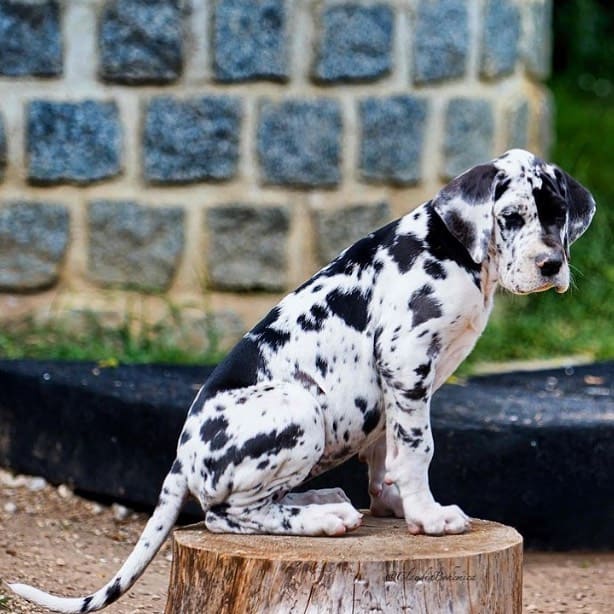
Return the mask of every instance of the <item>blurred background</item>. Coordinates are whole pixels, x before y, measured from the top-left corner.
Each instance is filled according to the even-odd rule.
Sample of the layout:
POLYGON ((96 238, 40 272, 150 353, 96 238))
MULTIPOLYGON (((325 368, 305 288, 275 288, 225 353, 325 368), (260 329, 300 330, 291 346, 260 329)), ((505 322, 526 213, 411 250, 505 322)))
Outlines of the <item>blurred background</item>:
POLYGON ((614 357, 613 309, 614 265, 612 261, 614 194, 611 178, 614 135, 614 10, 608 0, 486 0, 476 3, 459 0, 293 2, 289 0, 190 0, 45 0, 39 3, 0 1, 0 356, 90 359, 108 365, 130 362, 213 363, 281 297, 354 240, 425 201, 450 177, 513 146, 526 147, 558 164, 594 192, 599 211, 589 231, 572 247, 573 285, 567 295, 500 296, 491 323, 462 372, 477 370, 483 363, 561 357, 590 361, 614 357))

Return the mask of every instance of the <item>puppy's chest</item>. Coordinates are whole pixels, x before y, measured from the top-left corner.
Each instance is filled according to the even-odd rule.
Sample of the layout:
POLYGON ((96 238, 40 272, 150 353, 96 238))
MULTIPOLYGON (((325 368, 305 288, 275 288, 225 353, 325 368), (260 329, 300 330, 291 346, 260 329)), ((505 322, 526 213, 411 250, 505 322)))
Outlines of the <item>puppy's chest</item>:
POLYGON ((459 314, 447 327, 442 330, 442 347, 437 366, 434 388, 438 388, 446 381, 459 365, 470 353, 486 326, 491 309, 491 305, 474 305, 467 313, 459 314))

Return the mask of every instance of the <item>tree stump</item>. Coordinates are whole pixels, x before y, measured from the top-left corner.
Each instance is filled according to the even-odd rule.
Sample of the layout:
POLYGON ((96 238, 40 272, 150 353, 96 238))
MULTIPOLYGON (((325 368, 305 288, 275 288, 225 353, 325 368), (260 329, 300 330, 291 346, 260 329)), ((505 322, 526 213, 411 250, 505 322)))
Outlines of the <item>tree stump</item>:
POLYGON ((402 612, 438 614, 442 612, 465 613, 520 614, 522 606, 522 536, 512 528, 493 522, 473 520, 471 531, 462 535, 438 537, 412 536, 401 519, 373 518, 366 514, 361 528, 342 537, 315 537, 257 536, 209 533, 202 524, 175 530, 173 538, 173 558, 166 614, 249 613, 319 613, 402 612))

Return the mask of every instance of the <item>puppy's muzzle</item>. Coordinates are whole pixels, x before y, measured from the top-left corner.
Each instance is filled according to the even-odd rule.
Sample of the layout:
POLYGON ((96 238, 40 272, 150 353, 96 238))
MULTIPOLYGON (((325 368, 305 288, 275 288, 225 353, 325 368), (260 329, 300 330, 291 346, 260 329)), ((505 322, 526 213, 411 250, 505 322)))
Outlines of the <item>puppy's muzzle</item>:
POLYGON ((535 257, 535 263, 539 270, 541 275, 546 281, 545 286, 550 287, 554 286, 557 293, 564 293, 568 288, 568 284, 567 275, 563 275, 564 269, 566 262, 565 257, 562 251, 557 250, 553 252, 542 253, 535 257))

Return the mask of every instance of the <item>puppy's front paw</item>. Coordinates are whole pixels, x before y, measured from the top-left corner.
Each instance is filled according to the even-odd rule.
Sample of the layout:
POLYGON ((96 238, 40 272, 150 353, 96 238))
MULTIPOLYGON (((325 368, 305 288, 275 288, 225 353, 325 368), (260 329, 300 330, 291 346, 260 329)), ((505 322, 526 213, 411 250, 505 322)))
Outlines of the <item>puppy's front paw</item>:
POLYGON ((443 506, 435 502, 421 509, 414 509, 408 514, 406 511, 406 520, 410 533, 415 534, 423 533, 429 535, 460 534, 469 530, 470 526, 470 518, 456 505, 443 506))

